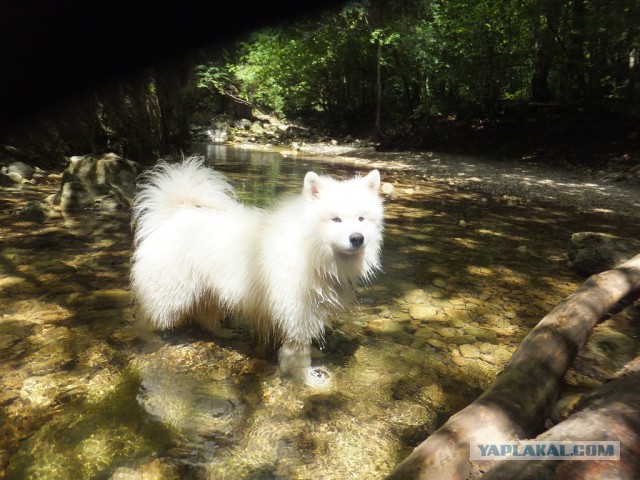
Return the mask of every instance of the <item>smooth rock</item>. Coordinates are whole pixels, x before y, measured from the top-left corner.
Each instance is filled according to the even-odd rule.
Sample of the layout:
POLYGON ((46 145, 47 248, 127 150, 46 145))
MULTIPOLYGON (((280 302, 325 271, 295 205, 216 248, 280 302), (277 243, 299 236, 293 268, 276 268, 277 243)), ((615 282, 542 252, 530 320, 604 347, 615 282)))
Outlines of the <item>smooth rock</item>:
POLYGON ((23 162, 17 161, 11 163, 6 167, 6 171, 3 173, 10 174, 18 174, 22 178, 28 180, 32 178, 35 172, 35 168, 23 162))
POLYGON ((446 343, 436 338, 428 338, 425 342, 435 348, 443 350, 446 349, 446 343))
POLYGON ((447 283, 444 279, 440 278, 435 278, 432 283, 436 286, 440 288, 442 288, 446 287, 447 283))
POLYGON ((463 328, 465 333, 489 342, 497 342, 497 334, 493 331, 478 327, 472 326, 467 326, 463 328))
POLYGON ((472 335, 464 334, 466 335, 455 335, 447 339, 447 342, 450 344, 460 345, 474 343, 478 339, 472 335))
POLYGON ((430 338, 434 336, 435 332, 431 329, 422 327, 417 329, 414 334, 417 337, 426 338, 430 338))
POLYGON ((442 321, 446 321, 446 317, 440 314, 438 308, 432 305, 428 304, 420 304, 416 305, 412 305, 409 309, 409 314, 413 319, 422 321, 429 320, 442 321))
POLYGON ((367 322, 367 326, 370 331, 374 333, 381 333, 386 334, 399 332, 404 330, 403 325, 391 318, 375 318, 367 322))
POLYGON ((568 253, 571 267, 581 274, 587 276, 611 269, 633 257, 640 249, 640 240, 629 238, 624 238, 609 234, 593 232, 578 232, 571 236, 569 251, 568 253))
POLYGON ((457 333, 456 329, 449 327, 443 327, 445 328, 441 328, 437 329, 437 333, 441 336, 445 338, 451 338, 457 335, 457 333))
POLYGON ((404 294, 403 298, 407 303, 414 304, 424 304, 427 300, 427 295, 423 289, 415 289, 409 291, 404 294))
POLYGON ((70 162, 63 174, 62 183, 60 190, 53 199, 54 205, 59 205, 63 211, 79 210, 88 208, 97 209, 113 210, 115 206, 122 208, 130 208, 136 188, 136 179, 143 168, 137 163, 120 157, 112 152, 99 156, 88 155, 71 157, 70 162))

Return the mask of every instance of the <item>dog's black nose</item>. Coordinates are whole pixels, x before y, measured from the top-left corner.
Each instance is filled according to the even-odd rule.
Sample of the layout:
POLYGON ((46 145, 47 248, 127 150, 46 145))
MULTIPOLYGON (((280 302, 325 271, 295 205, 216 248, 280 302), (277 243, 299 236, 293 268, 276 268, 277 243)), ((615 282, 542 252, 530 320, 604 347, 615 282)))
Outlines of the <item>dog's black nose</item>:
POLYGON ((354 233, 349 236, 349 240, 351 244, 354 249, 361 247, 364 241, 364 236, 360 233, 354 233))

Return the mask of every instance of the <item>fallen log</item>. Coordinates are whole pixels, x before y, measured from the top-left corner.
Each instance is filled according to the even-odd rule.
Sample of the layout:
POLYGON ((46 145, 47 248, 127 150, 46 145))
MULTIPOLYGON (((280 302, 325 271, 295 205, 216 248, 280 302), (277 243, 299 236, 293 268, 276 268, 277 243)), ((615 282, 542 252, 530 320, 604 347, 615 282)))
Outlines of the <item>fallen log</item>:
POLYGON ((581 480, 587 478, 636 479, 640 478, 640 361, 634 371, 604 385, 585 401, 581 407, 568 418, 536 438, 541 441, 620 441, 620 460, 595 460, 583 461, 565 460, 561 461, 535 460, 503 461, 482 478, 488 480, 533 480, 546 479, 581 480))
POLYGON ((640 254, 616 268, 591 276, 579 289, 564 300, 537 324, 523 341, 505 369, 485 392, 471 404, 451 417, 446 423, 417 447, 387 478, 396 480, 401 479, 461 480, 480 477, 490 466, 486 462, 472 462, 469 458, 469 445, 471 441, 493 443, 532 438, 539 434, 555 403, 564 376, 579 349, 584 345, 595 326, 614 305, 627 297, 640 293, 640 254))

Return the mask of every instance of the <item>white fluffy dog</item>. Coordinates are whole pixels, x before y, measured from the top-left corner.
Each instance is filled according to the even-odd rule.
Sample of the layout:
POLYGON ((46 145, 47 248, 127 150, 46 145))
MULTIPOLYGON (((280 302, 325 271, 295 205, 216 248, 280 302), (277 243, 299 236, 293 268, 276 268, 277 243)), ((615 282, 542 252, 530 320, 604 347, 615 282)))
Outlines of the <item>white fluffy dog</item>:
POLYGON ((222 174, 204 166, 201 159, 189 158, 179 164, 161 163, 146 174, 134 201, 133 216, 135 250, 132 261, 131 285, 135 300, 137 320, 154 329, 171 328, 193 319, 212 332, 227 314, 239 315, 264 341, 276 341, 282 343, 278 355, 281 370, 311 385, 327 384, 330 376, 323 368, 311 368, 311 345, 313 340, 321 341, 332 315, 355 300, 355 286, 359 280, 369 280, 380 267, 383 224, 383 205, 379 195, 380 177, 377 169, 362 177, 339 181, 310 172, 306 174, 301 195, 286 199, 270 209, 250 207, 237 202, 232 188, 222 174))

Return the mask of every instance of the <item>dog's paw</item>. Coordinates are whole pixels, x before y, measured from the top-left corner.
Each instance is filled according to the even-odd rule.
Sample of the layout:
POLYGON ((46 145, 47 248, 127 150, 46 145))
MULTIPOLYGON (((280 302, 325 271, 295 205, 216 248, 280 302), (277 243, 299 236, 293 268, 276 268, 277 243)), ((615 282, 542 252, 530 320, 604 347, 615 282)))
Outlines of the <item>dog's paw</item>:
POLYGON ((304 376, 303 380, 305 384, 311 387, 318 388, 325 387, 331 384, 332 374, 328 370, 323 367, 309 367, 304 370, 304 376))

